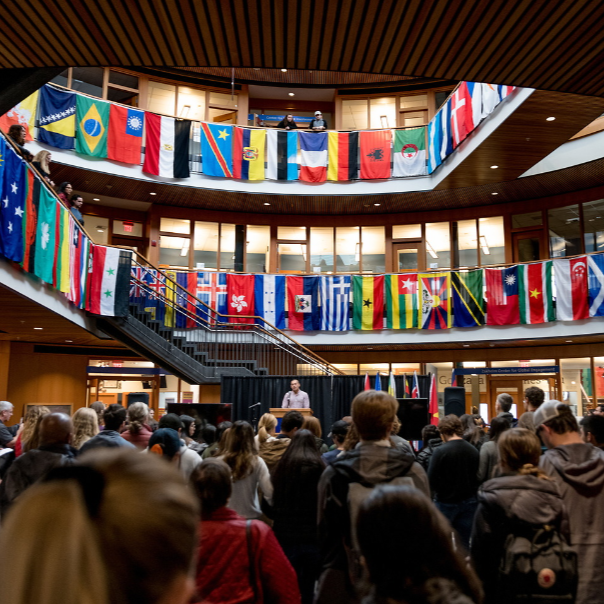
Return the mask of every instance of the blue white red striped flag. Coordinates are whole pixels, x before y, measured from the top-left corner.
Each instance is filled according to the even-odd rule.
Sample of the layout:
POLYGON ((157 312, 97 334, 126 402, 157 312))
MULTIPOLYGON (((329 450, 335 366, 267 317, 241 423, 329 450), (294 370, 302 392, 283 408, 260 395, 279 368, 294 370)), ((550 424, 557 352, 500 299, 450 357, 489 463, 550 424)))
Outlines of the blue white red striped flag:
POLYGON ((300 180, 310 182, 325 182, 327 173, 328 145, 328 138, 326 132, 299 132, 299 136, 301 155, 301 159, 300 180))
POLYGON ((600 316, 604 316, 604 255, 588 255, 588 278, 589 300, 589 317, 600 316))
POLYGON ((350 276, 322 276, 320 279, 321 301, 321 331, 346 331, 350 329, 349 305, 351 281, 350 276))

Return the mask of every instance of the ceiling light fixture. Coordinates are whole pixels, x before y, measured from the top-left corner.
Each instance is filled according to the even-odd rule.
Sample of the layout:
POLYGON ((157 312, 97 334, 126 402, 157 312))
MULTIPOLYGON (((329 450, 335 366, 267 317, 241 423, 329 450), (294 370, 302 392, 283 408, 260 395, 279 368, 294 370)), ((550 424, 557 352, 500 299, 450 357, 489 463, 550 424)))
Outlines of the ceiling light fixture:
POLYGON ((43 328, 41 327, 35 327, 32 329, 37 330, 43 330, 43 328))
POLYGON ((381 204, 382 203, 374 203, 374 206, 379 207, 381 204))
POLYGON ((498 192, 492 192, 491 194, 494 196, 498 195, 498 192))
POLYGON ((290 92, 289 94, 288 92, 289 96, 293 97, 294 95, 295 97, 295 93, 290 92))
POLYGON ((181 257, 184 257, 188 255, 189 251, 190 244, 190 240, 188 239, 184 239, 180 254, 181 257))
POLYGON ((554 121, 556 118, 552 116, 547 118, 546 117, 546 121, 554 121))
POLYGON ((464 347, 468 347, 471 345, 467 344, 463 344, 464 347))
POLYGON ((74 341, 72 340, 65 340, 66 343, 71 343, 74 341))
POLYGON ((270 206, 271 204, 267 202, 266 203, 265 201, 264 206, 270 206))
POLYGON ((150 195, 154 196, 158 194, 154 192, 150 192, 150 195))
POLYGON ((283 73, 287 72, 287 69, 281 69, 281 73, 282 71, 283 73))
POLYGON ((93 201, 100 201, 100 199, 98 198, 93 198, 93 201))
POLYGON ((490 250, 487 243, 486 237, 482 234, 479 239, 480 239, 480 244, 482 251, 485 255, 490 255, 490 250))
POLYGON ((492 169, 496 169, 500 166, 497 165, 493 165, 489 167, 492 169))
POLYGON ((426 243, 426 248, 430 256, 434 259, 438 259, 438 256, 436 252, 432 246, 427 240, 426 243))
POLYGON ((568 343, 572 343, 574 341, 570 340, 565 341, 568 343))

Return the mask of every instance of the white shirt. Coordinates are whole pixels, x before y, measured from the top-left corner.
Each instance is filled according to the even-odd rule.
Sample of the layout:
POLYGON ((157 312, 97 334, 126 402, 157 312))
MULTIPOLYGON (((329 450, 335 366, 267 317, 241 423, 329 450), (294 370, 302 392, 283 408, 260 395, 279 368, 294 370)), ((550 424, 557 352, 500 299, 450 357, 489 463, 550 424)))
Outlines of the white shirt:
POLYGON ((299 390, 297 394, 292 391, 287 392, 283 399, 282 404, 282 408, 310 408, 309 398, 306 392, 299 390))

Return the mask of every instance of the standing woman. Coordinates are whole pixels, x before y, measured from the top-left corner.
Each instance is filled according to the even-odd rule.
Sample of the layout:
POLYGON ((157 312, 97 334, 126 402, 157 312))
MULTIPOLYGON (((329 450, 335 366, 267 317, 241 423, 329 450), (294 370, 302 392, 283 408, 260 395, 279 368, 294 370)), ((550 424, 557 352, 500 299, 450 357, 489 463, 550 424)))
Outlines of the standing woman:
POLYGON ((73 431, 72 446, 77 449, 80 449, 85 442, 98 434, 99 430, 98 425, 98 417, 95 411, 90 408, 83 407, 77 410, 73 416, 73 431))
POLYGON ((69 209, 71 206, 70 199, 72 195, 73 191, 73 185, 69 182, 63 182, 59 187, 58 196, 69 209))
POLYGON ((282 129, 289 130, 293 130, 298 129, 296 122, 295 124, 294 118, 292 114, 287 114, 285 118, 277 125, 277 128, 282 129))
POLYGON ((481 484, 494 476, 494 472, 499 460, 498 441, 502 433, 511 428, 510 422, 505 417, 494 417, 491 421, 491 425, 489 431, 489 441, 483 444, 480 450, 478 480, 481 484))
POLYGON ((144 403, 138 402, 129 406, 127 410, 128 426, 127 430, 121 433, 121 437, 130 442, 140 449, 145 449, 148 445, 149 439, 153 433, 148 425, 149 417, 149 407, 144 403))
POLYGON ((50 186, 54 188, 55 184, 51 179, 50 169, 49 165, 51 161, 51 153, 46 150, 41 150, 33 157, 32 164, 50 186))

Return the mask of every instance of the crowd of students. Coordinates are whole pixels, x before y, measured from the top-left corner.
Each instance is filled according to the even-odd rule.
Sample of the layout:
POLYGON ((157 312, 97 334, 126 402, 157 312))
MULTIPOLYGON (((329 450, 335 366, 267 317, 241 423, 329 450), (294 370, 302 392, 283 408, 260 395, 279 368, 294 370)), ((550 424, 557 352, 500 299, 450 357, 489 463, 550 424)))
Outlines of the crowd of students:
POLYGON ((604 517, 598 513, 604 502, 604 418, 601 407, 578 423, 565 403, 544 400, 543 392, 533 387, 525 392, 527 412, 517 420, 510 414, 511 399, 501 394, 487 435, 479 417, 448 415, 423 431, 423 449, 416 455, 408 442, 398 436, 397 401, 385 392, 363 391, 351 403, 351 416, 335 422, 325 442, 319 422, 293 409, 284 415, 277 435, 277 419, 268 413, 261 418, 256 435, 247 421, 224 422, 218 426, 199 425, 192 416, 167 414, 155 422, 147 405, 138 402, 127 408, 98 402, 69 416, 33 406, 17 429, 5 426, 14 411, 10 402, 0 401, 0 507, 0 603, 79 603, 274 603, 453 604, 525 602, 597 602, 604 585, 597 563, 604 556, 604 517))

